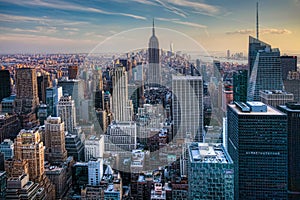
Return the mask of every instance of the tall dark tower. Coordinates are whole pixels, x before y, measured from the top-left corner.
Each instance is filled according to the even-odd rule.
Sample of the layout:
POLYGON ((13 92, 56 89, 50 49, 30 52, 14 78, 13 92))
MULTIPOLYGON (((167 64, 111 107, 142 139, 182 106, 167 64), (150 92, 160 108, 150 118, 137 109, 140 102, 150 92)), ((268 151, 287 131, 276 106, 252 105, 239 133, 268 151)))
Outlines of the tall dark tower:
POLYGON ((300 128, 299 130, 300 124, 300 103, 287 103, 286 105, 282 105, 278 106, 278 109, 283 112, 287 114, 288 126, 288 199, 293 200, 300 199, 300 170, 299 172, 300 166, 300 128))
POLYGON ((149 61, 148 80, 148 84, 153 85, 160 85, 161 83, 161 72, 159 58, 159 43, 157 37, 155 36, 154 19, 153 20, 152 36, 150 37, 149 44, 148 52, 149 54, 149 61))
POLYGON ((10 74, 8 70, 0 70, 0 103, 2 99, 10 96, 11 92, 10 75, 10 74))

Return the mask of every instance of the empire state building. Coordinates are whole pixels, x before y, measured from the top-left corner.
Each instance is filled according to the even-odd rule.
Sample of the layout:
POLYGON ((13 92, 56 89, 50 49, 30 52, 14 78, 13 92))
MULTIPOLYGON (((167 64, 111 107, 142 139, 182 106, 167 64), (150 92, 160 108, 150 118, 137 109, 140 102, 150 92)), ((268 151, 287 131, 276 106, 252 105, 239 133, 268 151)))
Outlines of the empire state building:
POLYGON ((159 43, 157 37, 155 36, 154 19, 153 21, 152 36, 150 37, 148 50, 149 58, 148 80, 148 84, 151 85, 161 85, 161 68, 159 60, 159 43))

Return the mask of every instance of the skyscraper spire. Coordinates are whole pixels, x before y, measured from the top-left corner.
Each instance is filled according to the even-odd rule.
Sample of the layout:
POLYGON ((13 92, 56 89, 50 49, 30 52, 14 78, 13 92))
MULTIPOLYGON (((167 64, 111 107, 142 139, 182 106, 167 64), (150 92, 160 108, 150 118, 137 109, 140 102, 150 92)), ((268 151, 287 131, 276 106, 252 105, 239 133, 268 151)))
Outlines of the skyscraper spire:
POLYGON ((152 32, 154 36, 155 34, 154 21, 154 17, 153 20, 153 25, 152 32))
POLYGON ((259 39, 259 21, 258 8, 259 4, 258 6, 258 2, 257 0, 256 7, 256 37, 258 41, 259 39))

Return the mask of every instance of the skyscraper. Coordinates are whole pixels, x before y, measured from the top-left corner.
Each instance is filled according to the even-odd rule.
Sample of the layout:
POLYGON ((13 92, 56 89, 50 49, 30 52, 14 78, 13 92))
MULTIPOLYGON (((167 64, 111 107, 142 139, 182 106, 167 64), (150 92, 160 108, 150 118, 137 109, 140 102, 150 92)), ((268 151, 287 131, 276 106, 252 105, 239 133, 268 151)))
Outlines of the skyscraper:
POLYGON ((287 114, 288 122, 288 191, 289 199, 293 200, 300 199, 300 170, 299 172, 300 166, 300 144, 299 146, 300 140, 300 103, 287 103, 286 105, 282 105, 278 106, 278 109, 283 112, 287 114))
POLYGON ((15 107, 15 111, 18 115, 19 118, 21 122, 21 127, 27 129, 29 129, 39 125, 39 121, 37 118, 36 113, 36 109, 39 104, 38 92, 37 81, 36 70, 33 68, 19 68, 17 69, 16 70, 16 92, 15 107))
POLYGON ((247 89, 248 75, 248 71, 246 70, 239 70, 233 74, 233 95, 234 101, 245 102, 247 101, 247 89))
POLYGON ((57 116, 57 106, 58 102, 62 96, 62 87, 51 87, 46 89, 46 98, 47 110, 48 110, 47 114, 53 116, 57 116))
POLYGON ((11 93, 10 74, 8 70, 0 70, 0 102, 1 102, 3 98, 9 97, 11 93))
POLYGON ((161 68, 160 64, 159 45, 158 38, 156 37, 155 32, 154 24, 154 20, 153 18, 152 36, 150 37, 148 50, 149 58, 148 78, 148 84, 153 85, 160 85, 161 83, 161 68))
POLYGON ((103 159, 101 158, 92 158, 92 159, 88 161, 88 184, 91 186, 99 186, 103 175, 103 159))
POLYGON ((235 183, 235 199, 287 199, 287 176, 288 172, 287 167, 287 150, 287 116, 283 113, 260 102, 247 102, 247 104, 243 103, 230 104, 227 109, 228 141, 228 151, 234 163, 235 183))
POLYGON ((57 165, 61 164, 66 161, 67 156, 67 152, 65 148, 65 142, 64 121, 63 123, 60 117, 53 117, 49 116, 45 122, 45 154, 46 160, 50 162, 52 164, 57 164, 57 165))
POLYGON ((39 103, 38 93, 37 80, 36 70, 33 68, 18 68, 16 71, 16 97, 15 101, 16 105, 16 113, 23 114, 27 114, 35 111, 36 108, 39 103))
POLYGON ((46 103, 46 90, 47 88, 52 86, 52 83, 50 78, 50 74, 48 72, 44 72, 44 70, 42 73, 38 73, 37 81, 38 87, 38 93, 39 101, 44 102, 42 103, 46 103))
POLYGON ((260 91, 260 95, 261 101, 262 102, 275 108, 279 105, 283 105, 286 103, 295 101, 294 100, 294 96, 292 93, 284 92, 286 91, 276 90, 271 91, 269 90, 262 90, 264 91, 260 91))
POLYGON ((194 143, 190 143, 188 149, 188 156, 189 154, 188 163, 188 178, 189 190, 188 188, 189 199, 228 199, 234 200, 234 178, 233 163, 230 157, 227 152, 221 144, 194 143))
POLYGON ((297 71, 297 56, 282 56, 280 57, 281 61, 282 77, 283 80, 287 80, 288 75, 289 71, 297 71))
POLYGON ((75 105, 74 101, 71 96, 64 96, 62 97, 61 97, 58 103, 57 108, 58 116, 62 119, 63 123, 64 121, 65 131, 67 131, 70 133, 74 133, 76 125, 76 114, 75 105))
POLYGON ((41 179, 41 177, 44 173, 44 148, 42 140, 41 142, 40 134, 38 130, 39 129, 33 130, 26 130, 22 129, 17 137, 15 141, 14 154, 16 160, 26 160, 29 164, 29 179, 35 182, 39 182, 41 179))
POLYGON ((250 74, 248 83, 247 100, 250 101, 260 101, 259 94, 259 90, 283 90, 283 85, 281 72, 280 55, 280 50, 276 48, 271 50, 271 46, 264 43, 258 40, 253 38, 250 35, 249 52, 249 60, 250 74))
POLYGON ((183 139, 187 137, 187 134, 191 136, 193 140, 199 142, 203 142, 203 91, 202 76, 172 76, 172 87, 173 99, 172 104, 174 127, 174 137, 178 139, 183 139))
POLYGON ((128 82, 127 73, 125 69, 126 68, 121 65, 117 65, 114 69, 112 77, 113 81, 113 95, 112 93, 113 104, 112 111, 113 109, 114 120, 119 121, 130 121, 131 119, 130 107, 132 107, 132 104, 128 97, 128 82))

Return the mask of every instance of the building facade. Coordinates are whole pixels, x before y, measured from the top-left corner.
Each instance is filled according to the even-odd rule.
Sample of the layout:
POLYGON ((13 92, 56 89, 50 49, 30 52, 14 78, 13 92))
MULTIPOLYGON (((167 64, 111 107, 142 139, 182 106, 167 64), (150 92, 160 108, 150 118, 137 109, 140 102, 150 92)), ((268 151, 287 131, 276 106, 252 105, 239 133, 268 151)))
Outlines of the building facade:
POLYGON ((191 143, 188 148, 188 152, 189 156, 188 161, 188 199, 228 199, 234 200, 234 177, 233 162, 224 147, 220 144, 196 143, 191 143))
POLYGON ((247 104, 243 103, 239 103, 228 105, 227 114, 228 138, 228 151, 233 161, 234 165, 235 185, 234 184, 235 195, 235 199, 287 199, 287 176, 288 172, 287 167, 288 156, 287 133, 287 116, 281 112, 260 102, 247 102, 247 104))
POLYGON ((172 92, 173 96, 172 107, 174 127, 174 139, 185 139, 188 133, 194 141, 201 142, 203 141, 203 90, 202 77, 198 76, 172 76, 172 92))
POLYGON ((278 109, 283 112, 287 114, 288 122, 288 195, 289 199, 293 200, 300 199, 300 171, 299 173, 300 165, 300 145, 299 147, 300 141, 300 103, 287 103, 286 105, 282 105, 278 106, 278 109))
POLYGON ((45 156, 46 160, 50 162, 52 164, 61 164, 66 161, 67 156, 67 152, 65 148, 65 136, 64 121, 63 123, 60 117, 53 117, 49 116, 45 122, 45 156))

